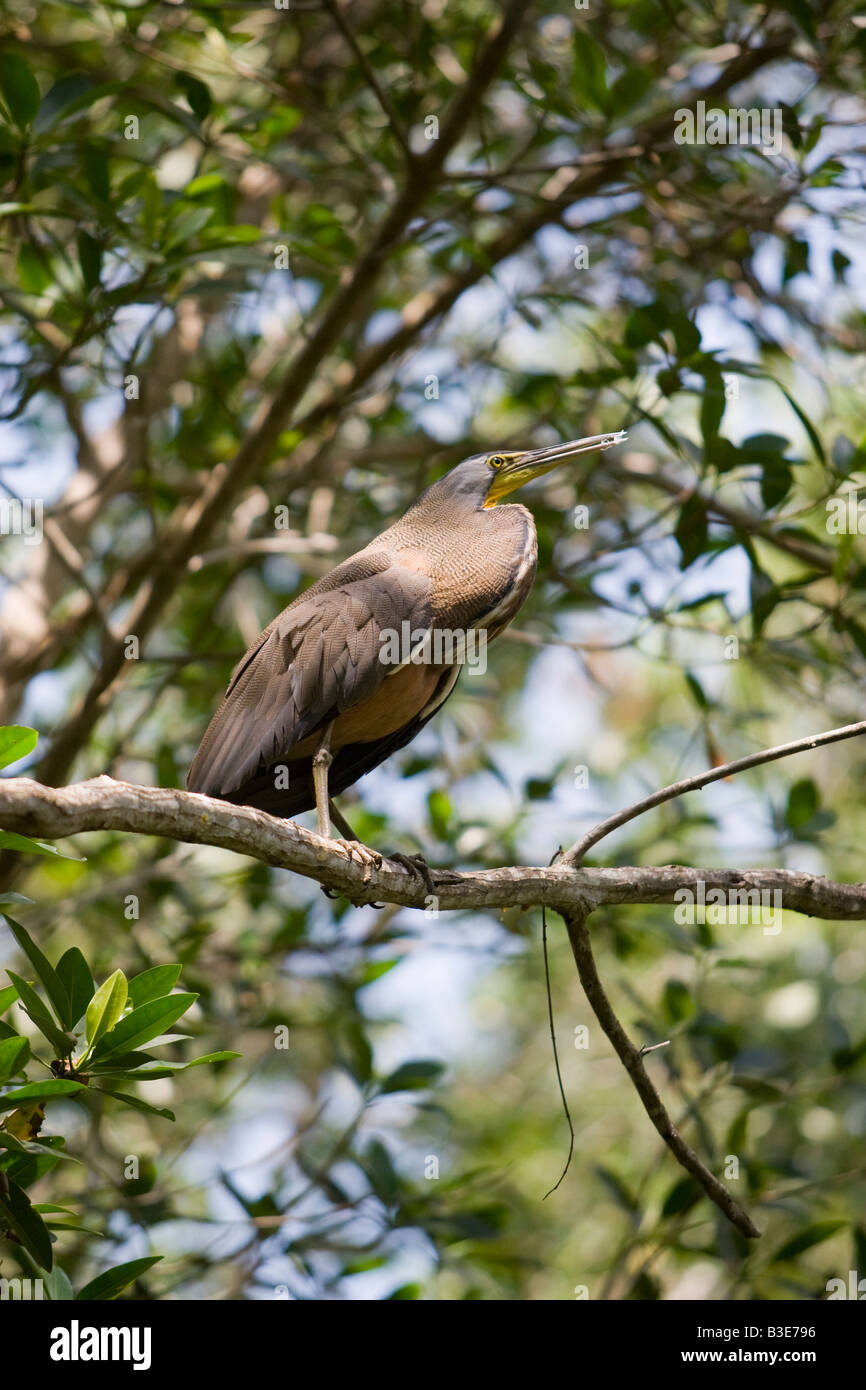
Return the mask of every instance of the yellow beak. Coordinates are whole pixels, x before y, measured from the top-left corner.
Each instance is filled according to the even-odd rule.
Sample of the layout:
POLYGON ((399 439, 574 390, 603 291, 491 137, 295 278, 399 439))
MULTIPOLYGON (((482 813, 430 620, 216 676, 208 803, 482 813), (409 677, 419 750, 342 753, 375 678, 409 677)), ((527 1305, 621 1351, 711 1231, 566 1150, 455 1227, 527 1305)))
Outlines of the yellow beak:
POLYGON ((581 453, 605 450, 625 440, 627 435, 624 429, 616 432, 587 437, 538 450, 499 455, 506 461, 496 470, 484 507, 490 507, 531 480, 544 474, 559 466, 564 461, 581 453))

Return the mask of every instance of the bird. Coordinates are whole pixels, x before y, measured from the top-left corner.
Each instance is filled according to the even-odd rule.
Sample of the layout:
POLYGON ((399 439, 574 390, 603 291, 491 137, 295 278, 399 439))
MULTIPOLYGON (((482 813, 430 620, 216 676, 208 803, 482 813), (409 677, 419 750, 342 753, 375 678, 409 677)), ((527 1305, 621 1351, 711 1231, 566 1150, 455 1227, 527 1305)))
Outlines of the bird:
MULTIPOLYGON (((510 624, 531 591, 537 567, 537 536, 531 512, 519 503, 502 503, 513 492, 579 454, 605 450, 627 438, 622 430, 535 449, 474 454, 463 460, 425 490, 398 521, 295 598, 256 638, 232 673, 228 688, 209 724, 187 775, 188 790, 291 819, 315 807, 319 835, 332 839, 336 826, 368 873, 383 857, 359 842, 333 798, 414 738, 450 697, 473 643, 490 643, 510 624)), ((390 855, 433 890, 433 881, 423 855, 390 855)))

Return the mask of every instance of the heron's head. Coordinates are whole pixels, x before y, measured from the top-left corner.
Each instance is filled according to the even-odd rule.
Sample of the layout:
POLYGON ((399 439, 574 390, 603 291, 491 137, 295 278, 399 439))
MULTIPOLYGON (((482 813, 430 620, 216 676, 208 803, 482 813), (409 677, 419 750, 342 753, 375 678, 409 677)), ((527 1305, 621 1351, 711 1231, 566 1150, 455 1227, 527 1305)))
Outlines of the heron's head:
POLYGON ((538 450, 482 453, 465 459, 434 485, 439 492, 479 508, 490 508, 533 479, 550 471, 577 454, 604 450, 626 439, 625 430, 578 439, 538 450))

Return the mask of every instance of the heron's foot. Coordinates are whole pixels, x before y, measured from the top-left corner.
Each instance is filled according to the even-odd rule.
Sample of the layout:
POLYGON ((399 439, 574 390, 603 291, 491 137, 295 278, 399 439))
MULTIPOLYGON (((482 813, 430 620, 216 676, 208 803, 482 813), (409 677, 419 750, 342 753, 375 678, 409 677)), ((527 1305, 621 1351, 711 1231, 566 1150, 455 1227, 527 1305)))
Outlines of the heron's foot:
POLYGON ((400 864, 411 874, 418 878, 425 887, 429 895, 436 896, 436 889, 430 867, 422 854, 406 854, 397 851, 389 856, 392 862, 400 864))
MULTIPOLYGON (((348 901, 351 906, 357 908, 369 907, 375 910, 383 910, 386 904, 373 901, 359 901, 349 898, 348 901)), ((343 896, 339 891, 331 889, 325 884, 320 885, 321 890, 326 897, 330 899, 337 899, 343 896)))
POLYGON ((382 854, 369 848, 361 842, 356 840, 345 840, 343 842, 350 858, 363 866, 363 880, 365 884, 370 880, 373 871, 382 868, 383 858, 382 854))

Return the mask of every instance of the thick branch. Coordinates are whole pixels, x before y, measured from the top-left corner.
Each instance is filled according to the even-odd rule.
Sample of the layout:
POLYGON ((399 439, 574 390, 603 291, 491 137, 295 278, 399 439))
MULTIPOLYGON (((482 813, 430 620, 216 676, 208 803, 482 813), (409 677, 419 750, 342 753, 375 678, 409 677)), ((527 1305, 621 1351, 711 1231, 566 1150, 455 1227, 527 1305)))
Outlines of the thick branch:
MULTIPOLYGON (((0 828, 53 840, 86 831, 118 830, 222 847, 318 881, 358 901, 375 900, 422 908, 431 905, 416 878, 401 866, 386 860, 371 875, 353 854, 349 841, 328 841, 292 821, 281 820, 257 810, 174 789, 146 788, 101 777, 59 789, 26 778, 0 779, 0 828)), ((780 893, 782 908, 827 919, 866 920, 866 884, 841 884, 810 874, 773 868, 745 871, 678 866, 650 867, 588 868, 515 866, 479 872, 439 875, 436 906, 443 910, 546 906, 565 912, 587 912, 606 904, 674 903, 683 887, 691 890, 700 902, 700 887, 745 895, 780 893)))
POLYGON ((594 1012, 627 1071, 652 1122, 681 1165, 742 1233, 751 1238, 760 1235, 750 1219, 677 1131, 643 1065, 642 1053, 631 1043, 607 999, 596 970, 586 920, 592 909, 605 904, 674 902, 685 887, 701 902, 712 888, 722 889, 736 903, 764 904, 763 894, 781 894, 781 907, 827 918, 866 920, 866 884, 845 885, 804 873, 774 869, 741 872, 680 866, 597 869, 511 867, 475 873, 439 875, 434 899, 403 866, 384 860, 377 870, 359 860, 352 842, 327 840, 291 821, 283 821, 259 811, 180 790, 140 787, 102 777, 57 790, 28 778, 0 779, 0 828, 21 834, 55 839, 86 831, 121 830, 223 847, 272 865, 292 870, 343 892, 355 902, 381 899, 394 904, 443 909, 463 909, 546 906, 559 910, 565 919, 580 979, 594 1012))
POLYGON ((578 973, 588 1000, 601 1026, 626 1070, 653 1124, 678 1161, 695 1179, 711 1199, 742 1234, 751 1239, 759 1238, 760 1232, 721 1182, 703 1163, 677 1130, 644 1066, 642 1054, 630 1041, 610 1004, 599 977, 592 952, 590 935, 584 913, 565 915, 566 924, 578 973))

